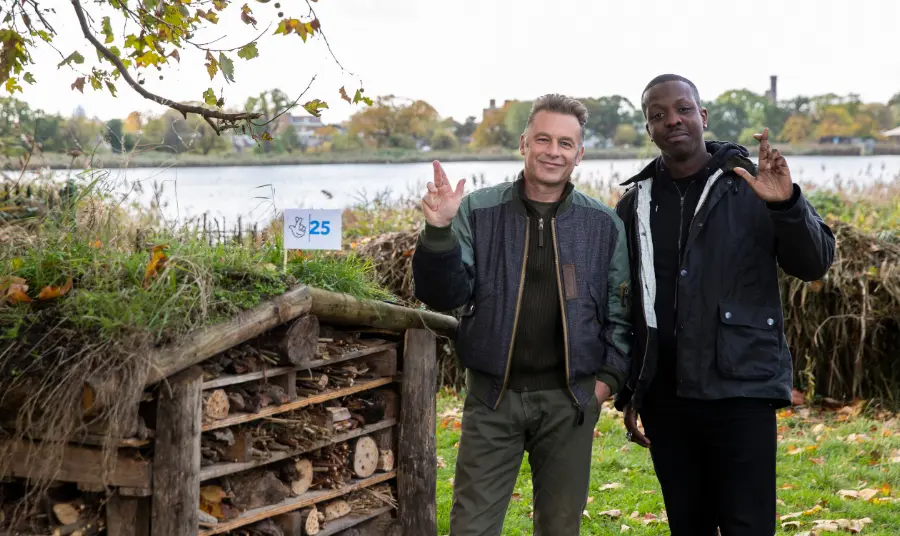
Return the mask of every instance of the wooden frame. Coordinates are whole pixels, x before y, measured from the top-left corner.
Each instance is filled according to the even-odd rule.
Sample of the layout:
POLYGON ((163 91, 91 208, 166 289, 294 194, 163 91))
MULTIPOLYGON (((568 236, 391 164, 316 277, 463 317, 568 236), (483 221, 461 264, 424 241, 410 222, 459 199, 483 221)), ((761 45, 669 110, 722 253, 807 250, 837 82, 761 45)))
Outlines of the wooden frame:
MULTIPOLYGON (((196 332, 170 346, 158 349, 149 359, 155 374, 147 386, 161 385, 156 391, 155 436, 152 440, 122 439, 120 448, 133 451, 152 444, 152 460, 120 454, 111 475, 101 474, 102 451, 89 446, 69 445, 57 480, 76 482, 95 491, 106 489, 107 531, 114 536, 198 535, 211 536, 335 499, 359 489, 389 481, 396 486, 397 514, 390 535, 436 536, 435 492, 436 486, 435 414, 436 382, 436 334, 451 335, 457 322, 450 317, 300 286, 229 321, 196 332), (362 478, 356 478, 342 488, 314 490, 245 512, 212 526, 200 526, 200 489, 205 482, 276 464, 335 444, 350 443, 364 436, 373 438, 380 449, 392 451, 396 456, 393 468, 362 478), (265 458, 201 466, 201 434, 348 397, 377 390, 389 399, 383 418, 291 450, 274 453, 265 458), (207 379, 199 365, 204 361, 305 315, 315 315, 323 325, 334 325, 390 337, 397 341, 368 339, 368 346, 326 358, 306 360, 295 366, 278 366, 244 374, 224 374, 207 379), (263 381, 282 387, 289 400, 251 413, 229 413, 226 417, 211 421, 204 418, 204 392, 263 381), (303 372, 355 361, 370 363, 375 377, 317 393, 298 396, 296 381, 303 372)), ((23 442, 15 448, 10 477, 34 478, 41 447, 39 442, 23 442)), ((395 510, 387 506, 364 514, 352 514, 331 522, 318 534, 328 536, 353 529, 352 534, 370 534, 354 527, 395 510)))

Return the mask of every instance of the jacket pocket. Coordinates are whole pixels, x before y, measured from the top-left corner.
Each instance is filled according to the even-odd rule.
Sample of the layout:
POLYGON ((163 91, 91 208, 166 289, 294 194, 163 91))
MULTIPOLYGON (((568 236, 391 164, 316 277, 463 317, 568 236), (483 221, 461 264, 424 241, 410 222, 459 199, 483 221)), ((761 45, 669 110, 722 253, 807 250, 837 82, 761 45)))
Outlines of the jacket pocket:
POLYGON ((762 307, 728 303, 719 303, 719 323, 716 342, 717 371, 725 378, 741 380, 765 380, 773 378, 777 374, 780 365, 781 333, 780 311, 776 308, 762 307))
POLYGON ((465 304, 461 313, 460 317, 469 317, 474 316, 476 308, 479 308, 483 301, 493 295, 495 288, 492 281, 483 281, 476 285, 473 297, 469 302, 465 304))

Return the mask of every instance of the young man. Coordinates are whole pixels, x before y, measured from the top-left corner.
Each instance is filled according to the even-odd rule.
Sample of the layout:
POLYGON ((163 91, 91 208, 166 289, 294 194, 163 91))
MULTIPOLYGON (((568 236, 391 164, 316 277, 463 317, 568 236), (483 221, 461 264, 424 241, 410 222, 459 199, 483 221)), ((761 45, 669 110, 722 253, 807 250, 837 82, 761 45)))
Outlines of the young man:
POLYGON ((462 365, 467 368, 467 389, 456 469, 450 525, 451 536, 499 536, 524 453, 528 451, 534 491, 534 535, 539 536, 572 536, 580 533, 580 523, 588 492, 593 431, 603 401, 618 389, 628 372, 630 324, 624 309, 630 280, 624 229, 613 210, 574 190, 569 176, 583 156, 583 131, 588 112, 580 102, 560 95, 547 95, 536 100, 519 143, 525 166, 515 182, 485 188, 463 197, 463 179, 453 189, 438 162, 434 162, 434 179, 422 201, 426 222, 413 258, 415 296, 436 311, 462 310, 455 345, 462 365))
POLYGON ((759 145, 758 167, 753 165, 745 148, 731 143, 703 141, 708 118, 694 83, 676 75, 661 75, 650 82, 641 96, 647 131, 662 155, 624 184, 632 185, 615 209, 625 222, 632 268, 635 345, 631 374, 615 405, 624 410, 629 439, 649 448, 663 492, 672 536, 715 536, 719 527, 723 536, 761 536, 774 534, 776 515, 776 409, 791 404, 792 360, 784 335, 777 267, 806 282, 822 278, 833 261, 835 237, 792 181, 786 159, 768 144, 768 129, 756 135, 759 145), (642 434, 635 423, 638 411, 646 434, 642 434))

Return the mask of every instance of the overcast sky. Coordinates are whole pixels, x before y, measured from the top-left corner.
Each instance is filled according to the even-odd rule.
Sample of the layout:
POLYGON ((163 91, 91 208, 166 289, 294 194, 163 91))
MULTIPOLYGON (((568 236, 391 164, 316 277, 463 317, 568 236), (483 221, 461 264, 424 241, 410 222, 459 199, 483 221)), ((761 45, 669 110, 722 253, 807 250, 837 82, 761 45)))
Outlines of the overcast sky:
MULTIPOLYGON (((322 116, 328 122, 344 121, 354 109, 338 98, 337 89, 345 84, 352 95, 361 78, 368 95, 392 94, 429 101, 443 117, 480 116, 489 99, 530 99, 550 91, 585 97, 619 93, 637 102, 647 80, 662 72, 675 72, 693 79, 705 99, 728 89, 745 87, 761 93, 768 88, 770 75, 778 75, 778 98, 825 93, 859 93, 865 101, 885 101, 900 90, 900 46, 896 45, 900 3, 896 0, 768 0, 735 2, 728 7, 720 0, 547 0, 320 0, 313 5, 338 61, 357 77, 340 72, 321 41, 303 44, 297 36, 272 36, 278 10, 297 18, 309 13, 304 1, 281 0, 282 10, 274 7, 277 0, 247 1, 259 22, 257 32, 239 22, 239 0, 222 15, 228 17, 197 41, 226 36, 215 45, 226 48, 238 47, 273 22, 259 46, 261 56, 249 62, 235 58, 235 84, 226 85, 220 75, 210 82, 199 53, 182 53, 181 66, 148 76, 145 88, 176 100, 199 99, 206 88, 223 89, 227 104, 242 104, 246 97, 277 86, 294 98, 306 87, 313 74, 320 73, 307 97, 326 99, 333 108, 322 116)), ((79 104, 99 118, 125 117, 130 111, 161 110, 120 84, 118 99, 86 87, 84 96, 69 86, 78 75, 67 67, 58 69, 59 53, 46 48, 35 56, 39 66, 30 68, 39 83, 26 86, 24 99, 37 108, 69 115, 79 104)), ((82 38, 69 1, 43 0, 40 5, 60 4, 52 21, 60 35, 55 44, 66 55, 77 48, 88 61, 79 68, 88 73, 97 56, 82 38)), ((91 2, 82 0, 98 22, 104 13, 91 2)), ((123 49, 120 33, 115 44, 123 49)))

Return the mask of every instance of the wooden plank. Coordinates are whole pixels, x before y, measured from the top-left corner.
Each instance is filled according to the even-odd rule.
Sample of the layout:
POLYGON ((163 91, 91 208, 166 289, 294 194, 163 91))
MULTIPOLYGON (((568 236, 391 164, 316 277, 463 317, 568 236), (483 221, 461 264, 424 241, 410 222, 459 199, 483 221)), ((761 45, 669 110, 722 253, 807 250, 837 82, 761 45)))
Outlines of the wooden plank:
POLYGON ((202 370, 198 367, 191 367, 169 379, 161 388, 158 397, 158 411, 154 452, 152 512, 152 536, 190 535, 195 532, 199 523, 199 501, 201 458, 200 450, 202 415, 202 370))
POLYGON ((339 489, 330 489, 310 491, 298 497, 292 497, 277 504, 246 511, 234 519, 220 523, 214 527, 200 532, 198 536, 210 536, 227 532, 243 526, 249 525, 271 517, 283 514, 342 496, 357 490, 390 480, 396 476, 396 471, 377 475, 361 480, 354 480, 351 484, 339 489))
POLYGON ((151 505, 149 499, 123 497, 119 495, 112 495, 106 503, 106 532, 108 536, 150 536, 150 515, 151 505))
POLYGON ((106 485, 149 489, 151 482, 151 467, 148 461, 131 458, 119 453, 113 472, 104 476, 104 453, 99 449, 70 445, 64 447, 62 460, 57 473, 55 463, 47 463, 47 460, 52 460, 51 447, 31 441, 5 440, 0 442, 0 452, 9 457, 6 462, 10 472, 10 476, 35 479, 50 478, 56 480, 101 486, 106 485), (44 474, 53 470, 53 474, 44 474))
POLYGON ((372 347, 350 352, 325 359, 314 360, 303 367, 280 367, 238 375, 223 375, 203 383, 203 390, 212 389, 264 379, 269 379, 295 371, 306 370, 370 355, 387 350, 397 348, 398 343, 388 343, 372 347))
POLYGON ((221 375, 213 379, 203 383, 203 390, 208 390, 265 379, 271 379, 288 373, 296 370, 297 367, 289 366, 278 367, 237 375, 221 375))
POLYGON ((339 532, 353 527, 365 522, 391 510, 391 506, 385 506, 365 514, 348 515, 327 523, 327 526, 316 535, 318 536, 333 536, 339 532))
POLYGON ((435 436, 436 421, 436 338, 431 331, 419 329, 409 329, 406 333, 403 357, 403 376, 400 415, 400 425, 398 445, 399 455, 397 459, 399 518, 404 534, 420 536, 437 536, 436 513, 436 494, 437 466, 435 436))
POLYGON ((207 466, 201 469, 201 481, 205 481, 257 467, 270 464, 307 453, 329 445, 346 441, 375 432, 388 429, 396 424, 396 419, 386 419, 379 422, 344 433, 333 436, 325 440, 314 442, 307 447, 290 451, 278 452, 265 459, 242 463, 223 463, 207 466))
POLYGON ((238 413, 231 415, 225 419, 208 423, 201 428, 203 432, 261 419, 270 416, 290 411, 312 405, 386 385, 392 383, 392 378, 380 378, 375 380, 365 381, 349 387, 325 392, 321 394, 304 398, 290 403, 274 406, 270 406, 257 413, 250 414, 244 413, 238 413))
POLYGON ((392 342, 372 347, 350 352, 336 356, 311 361, 307 366, 298 370, 307 370, 323 366, 339 363, 358 358, 380 353, 388 350, 395 349, 399 346, 398 343, 392 342))

